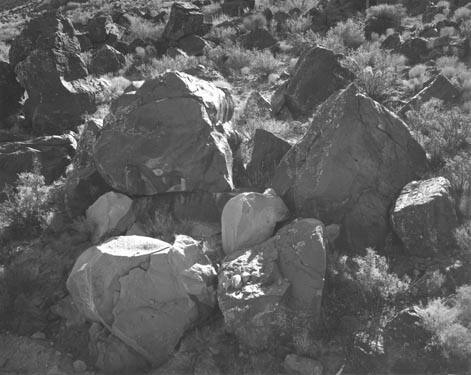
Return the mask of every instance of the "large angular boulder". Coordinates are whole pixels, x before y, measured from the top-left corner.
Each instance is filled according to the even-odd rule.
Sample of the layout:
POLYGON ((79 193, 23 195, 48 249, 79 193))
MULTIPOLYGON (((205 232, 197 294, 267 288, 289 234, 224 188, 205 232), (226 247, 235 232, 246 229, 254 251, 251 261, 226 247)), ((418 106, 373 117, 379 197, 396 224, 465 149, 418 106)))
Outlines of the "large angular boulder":
POLYGON ((275 236, 260 244, 231 254, 224 260, 219 277, 218 296, 219 306, 223 314, 227 330, 235 334, 241 343, 255 350, 262 350, 273 346, 282 335, 293 334, 293 329, 289 325, 290 318, 304 316, 306 327, 308 322, 315 323, 319 318, 326 263, 326 241, 323 224, 315 219, 299 219, 279 230, 275 236))
POLYGON ((233 103, 229 94, 210 83, 184 73, 170 72, 146 82, 134 93, 127 93, 111 106, 111 112, 105 120, 105 126, 94 148, 94 157, 98 170, 105 180, 116 190, 132 195, 152 195, 169 191, 186 191, 203 190, 213 192, 225 191, 232 188, 232 154, 228 141, 229 136, 220 124, 230 120, 233 110, 233 103))
POLYGON ((93 231, 92 236, 92 242, 97 243, 106 236, 117 235, 125 233, 128 228, 134 223, 135 219, 132 208, 133 201, 126 195, 114 192, 108 192, 100 197, 86 211, 86 218, 93 231))
POLYGON ((299 216, 317 217, 327 224, 333 223, 341 224, 342 232, 339 238, 345 246, 356 251, 361 251, 370 246, 381 248, 389 228, 388 210, 404 185, 416 178, 426 171, 427 164, 424 150, 412 137, 406 124, 394 114, 378 103, 359 92, 355 85, 351 85, 330 98, 319 108, 314 117, 310 128, 302 139, 290 149, 278 166, 272 185, 291 210, 299 216))
POLYGON ((124 67, 125 63, 125 58, 123 54, 112 47, 107 45, 103 45, 103 46, 94 52, 91 59, 90 64, 90 72, 94 74, 101 75, 106 73, 115 72, 119 70, 124 67))
POLYGON ((36 161, 40 164, 41 172, 45 178, 45 182, 49 184, 63 175, 67 167, 71 162, 77 146, 75 139, 70 135, 64 135, 62 136, 54 136, 34 138, 28 141, 0 143, 0 192, 7 185, 13 185, 17 180, 19 173, 26 172, 31 172, 34 168, 36 161))
POLYGON ((394 231, 402 241, 407 252, 412 255, 428 257, 441 253, 448 253, 454 244, 454 230, 458 224, 454 201, 451 195, 451 184, 445 177, 436 177, 431 179, 411 182, 403 188, 392 210, 391 220, 394 231))
POLYGON ((221 220, 223 249, 226 254, 230 254, 236 251, 261 243, 273 235, 273 232, 277 223, 288 218, 289 211, 282 200, 272 189, 268 189, 263 194, 254 192, 242 193, 229 200, 224 207, 221 220))
POLYGON ((398 113, 400 116, 404 116, 408 110, 412 109, 415 106, 428 101, 433 98, 439 99, 449 103, 455 103, 459 100, 460 94, 460 89, 455 85, 445 76, 443 74, 439 74, 433 79, 419 92, 410 99, 408 103, 401 108, 398 113))
MULTIPOLYGON (((202 56, 206 48, 210 48, 211 45, 206 40, 199 36, 192 34, 194 35, 189 35, 182 38, 178 41, 178 47, 185 53, 190 56, 202 56)), ((166 52, 169 53, 170 49, 166 52)))
POLYGON ((341 65, 340 56, 335 54, 330 50, 320 47, 314 47, 303 54, 298 61, 295 67, 291 78, 281 87, 276 91, 272 99, 272 107, 274 114, 278 114, 283 108, 287 108, 295 118, 311 115, 319 104, 326 100, 333 93, 338 90, 346 87, 354 78, 353 74, 347 69, 341 65))
POLYGON ((289 150, 291 146, 288 142, 263 129, 256 129, 253 141, 253 146, 250 159, 246 167, 247 175, 252 187, 253 186, 260 187, 265 187, 268 182, 270 182, 274 175, 277 166, 283 157, 289 150))
POLYGON ((101 196, 111 189, 98 172, 96 168, 93 156, 93 147, 101 131, 103 125, 100 121, 90 120, 81 128, 80 137, 77 146, 77 151, 67 174, 64 192, 64 199, 69 216, 73 218, 83 215, 88 207, 89 207, 101 196))
POLYGON ((6 62, 0 60, 0 120, 5 118, 10 115, 15 113, 20 107, 20 100, 24 92, 24 90, 17 81, 13 68, 6 62))
POLYGON ((135 236, 123 236, 114 238, 100 245, 88 249, 78 259, 67 281, 67 287, 77 307, 90 321, 102 323, 109 331, 153 365, 158 366, 167 360, 185 331, 192 327, 215 306, 215 271, 198 242, 186 236, 179 236, 173 246, 157 239, 135 236))
POLYGON ((198 7, 190 3, 180 2, 174 2, 171 9, 169 19, 163 32, 163 37, 170 41, 175 42, 186 36, 194 34, 198 35, 201 34, 204 29, 204 15, 198 7))
POLYGON ((224 0, 221 6, 223 13, 233 17, 240 16, 245 13, 254 9, 255 7, 255 0, 224 0))
POLYGON ((96 44, 107 43, 111 44, 117 41, 120 33, 117 25, 113 23, 112 16, 99 13, 92 18, 88 22, 87 26, 88 36, 92 43, 96 44))

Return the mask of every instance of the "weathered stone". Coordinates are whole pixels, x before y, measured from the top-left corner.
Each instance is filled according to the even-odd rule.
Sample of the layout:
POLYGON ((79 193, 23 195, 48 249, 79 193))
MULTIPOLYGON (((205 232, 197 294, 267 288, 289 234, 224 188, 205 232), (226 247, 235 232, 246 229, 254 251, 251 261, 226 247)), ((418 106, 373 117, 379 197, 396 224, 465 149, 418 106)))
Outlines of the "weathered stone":
POLYGON ((107 45, 103 45, 102 47, 94 52, 90 64, 90 69, 91 73, 95 74, 100 75, 111 72, 115 72, 124 67, 125 63, 125 58, 123 54, 112 47, 107 45))
POLYGON ((402 43, 397 52, 404 55, 409 61, 410 65, 414 65, 424 61, 426 58, 429 52, 427 40, 423 38, 419 38, 415 37, 417 38, 412 38, 408 39, 402 43))
POLYGON ((278 42, 274 36, 265 28, 258 28, 253 30, 246 34, 244 34, 239 37, 239 41, 245 49, 256 49, 261 50, 269 48, 276 46, 278 42))
POLYGON ((204 16, 200 9, 196 6, 190 3, 178 2, 174 2, 171 10, 169 19, 163 33, 163 37, 172 41, 177 41, 186 36, 194 34, 199 35, 203 29, 204 16))
POLYGON ((20 106, 20 100, 25 90, 18 84, 14 71, 10 65, 6 62, 0 61, 0 120, 5 118, 10 115, 15 113, 19 110, 20 106))
POLYGON ((382 43, 381 42, 381 47, 382 49, 391 50, 396 50, 400 47, 403 42, 400 34, 396 32, 386 37, 382 43))
POLYGON ((114 24, 111 16, 102 14, 99 13, 89 20, 87 27, 89 37, 92 42, 96 44, 103 43, 112 43, 116 41, 119 37, 119 28, 114 24))
POLYGON ((460 89, 456 86, 446 77, 442 74, 439 74, 428 84, 418 93, 410 99, 408 103, 401 108, 398 113, 400 116, 404 116, 408 110, 412 109, 414 106, 419 105, 426 102, 431 99, 434 98, 450 103, 458 101, 460 96, 460 89))
POLYGON ((73 157, 77 146, 74 138, 68 134, 61 136, 55 136, 35 138, 28 141, 18 142, 0 143, 0 192, 7 185, 13 185, 17 180, 19 173, 26 172, 30 172, 34 169, 35 159, 40 165, 40 172, 45 177, 45 181, 48 185, 64 174, 67 166, 71 163, 73 157))
POLYGON ((353 80, 353 74, 347 69, 342 66, 340 62, 340 57, 329 50, 321 47, 315 47, 301 56, 294 69, 292 78, 275 93, 272 103, 273 112, 277 114, 285 107, 289 110, 294 117, 309 116, 315 111, 316 107, 320 104, 336 91, 345 87, 349 82, 353 80))
POLYGON ((218 300, 228 331, 235 333, 241 343, 255 350, 261 350, 274 347, 281 335, 290 335, 293 331, 288 323, 290 315, 307 317, 307 321, 314 323, 318 321, 320 310, 326 263, 324 225, 316 219, 300 219, 282 228, 275 236, 264 242, 251 248, 233 253, 224 260, 219 277, 218 300), (231 281, 235 275, 241 275, 242 282, 236 289, 231 281))
POLYGON ((287 153, 291 147, 289 143, 267 131, 260 129, 256 129, 253 141, 253 148, 250 160, 246 167, 247 175, 252 186, 263 187, 273 178, 276 168, 283 157, 287 153))
POLYGON ((242 15, 243 14, 247 11, 253 10, 255 6, 255 0, 224 0, 224 1, 221 5, 221 6, 223 13, 233 17, 242 15))
POLYGON ((391 217, 393 229, 402 241, 407 252, 413 255, 427 257, 442 253, 448 253, 454 245, 454 230, 458 223, 453 199, 450 192, 451 188, 450 182, 442 176, 425 180, 411 182, 404 187, 395 204, 391 217))
POLYGON ((127 231, 135 221, 135 217, 132 208, 132 200, 124 194, 109 192, 99 198, 87 209, 86 214, 87 222, 91 225, 93 230, 92 237, 92 242, 97 243, 106 237, 123 234, 127 231))
POLYGON ((290 149, 278 166, 272 185, 291 210, 299 216, 320 218, 323 222, 340 224, 342 228, 341 238, 345 246, 357 251, 361 251, 370 246, 381 248, 389 228, 388 210, 404 185, 416 178, 426 171, 426 158, 424 150, 412 137, 405 123, 383 106, 359 92, 353 84, 330 98, 318 109, 313 119, 311 127, 300 141, 290 149))
POLYGON ((224 129, 216 125, 230 120, 233 110, 233 103, 230 95, 212 84, 186 74, 177 72, 170 72, 146 82, 133 94, 127 94, 111 105, 111 112, 105 120, 106 124, 94 148, 94 157, 98 170, 105 180, 116 190, 132 195, 152 195, 169 191, 185 191, 204 190, 214 192, 226 191, 232 188, 232 153, 228 143, 228 136, 224 129))
POLYGON ((224 207, 221 220, 222 232, 223 249, 226 254, 230 254, 236 251, 261 243, 273 235, 274 229, 277 223, 288 218, 288 210, 281 198, 276 195, 273 190, 269 189, 262 194, 253 192, 247 193, 242 193, 229 200, 224 207))
POLYGON ((67 287, 77 307, 89 320, 104 324, 110 332, 154 366, 158 366, 167 360, 185 331, 191 327, 215 306, 215 271, 209 260, 204 254, 200 243, 186 236, 178 236, 173 246, 160 240, 137 236, 123 236, 114 238, 100 245, 86 250, 77 260, 67 282, 67 287))
POLYGON ((302 357, 294 354, 290 354, 285 357, 284 363, 284 367, 287 373, 291 375, 323 375, 323 368, 322 364, 318 361, 306 357, 302 357))
POLYGON ((185 52, 188 56, 202 56, 206 48, 210 48, 211 46, 206 40, 201 37, 197 35, 189 35, 182 38, 178 41, 178 47, 185 52))

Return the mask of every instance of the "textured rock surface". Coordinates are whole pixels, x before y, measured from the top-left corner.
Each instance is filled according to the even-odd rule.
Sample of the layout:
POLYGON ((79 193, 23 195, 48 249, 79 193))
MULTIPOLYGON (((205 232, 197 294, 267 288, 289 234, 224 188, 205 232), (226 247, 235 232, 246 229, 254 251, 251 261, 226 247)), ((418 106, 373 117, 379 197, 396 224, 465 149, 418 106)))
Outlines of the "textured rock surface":
POLYGON ((284 365, 285 370, 288 374, 299 375, 323 375, 323 368, 321 363, 315 360, 306 357, 302 357, 294 354, 290 354, 285 358, 284 365))
POLYGON ((272 185, 287 204, 298 216, 317 217, 327 224, 334 223, 340 224, 342 229, 341 238, 347 246, 354 250, 363 251, 367 246, 381 247, 389 227, 388 210, 404 185, 421 175, 426 169, 426 161, 425 152, 412 137, 405 123, 392 113, 378 103, 358 92, 353 84, 344 90, 333 96, 321 106, 315 115, 311 126, 304 137, 285 155, 277 169, 272 185))
POLYGON ((21 107, 19 102, 24 92, 24 90, 19 84, 16 79, 14 71, 12 67, 6 62, 0 60, 0 120, 14 113, 21 107))
POLYGON ((336 91, 345 87, 353 80, 353 74, 339 63, 340 57, 336 55, 330 50, 320 47, 316 47, 309 50, 302 55, 295 66, 292 76, 283 86, 279 88, 272 99, 272 107, 275 114, 280 112, 285 106, 289 110, 294 117, 309 116, 315 111, 316 107, 320 104, 336 91))
POLYGON ((190 3, 179 2, 175 2, 172 6, 169 19, 163 33, 163 37, 172 41, 177 41, 182 38, 189 35, 195 34, 197 35, 201 33, 203 29, 203 24, 204 18, 203 14, 198 7, 190 3))
POLYGON ((454 243, 454 230, 458 224, 454 201, 450 194, 451 186, 449 181, 441 176, 431 179, 411 182, 403 188, 396 202, 391 215, 393 229, 402 241, 408 254, 428 257, 438 253, 450 251, 454 243))
POLYGON ((128 228, 134 223, 135 219, 132 207, 132 199, 123 194, 112 192, 108 192, 99 198, 87 209, 86 214, 87 222, 93 227, 92 240, 93 243, 97 243, 106 236, 118 235, 125 233, 128 228))
POLYGON ((88 35, 92 43, 112 43, 118 39, 119 35, 119 28, 114 24, 111 16, 103 14, 98 14, 89 20, 87 25, 88 35))
POLYGON ((242 193, 229 200, 224 207, 221 220, 222 232, 223 250, 227 254, 261 243, 273 235, 273 232, 277 223, 288 218, 289 211, 281 198, 276 195, 273 190, 267 190, 263 194, 254 192, 242 193))
POLYGON ((219 275, 218 300, 228 331, 233 332, 243 344, 257 350, 270 347, 278 336, 283 333, 289 335, 292 331, 287 323, 286 310, 293 311, 295 315, 306 314, 310 322, 316 322, 319 317, 326 263, 324 225, 316 219, 300 219, 284 227, 273 237, 259 245, 229 255, 224 261, 219 275))
POLYGON ((253 147, 250 160, 246 167, 248 177, 251 183, 251 186, 264 187, 272 179, 277 166, 283 157, 289 150, 292 146, 287 142, 269 132, 262 129, 256 129, 253 141, 253 147))
POLYGON ((134 94, 130 93, 124 95, 111 105, 111 114, 105 119, 105 126, 94 148, 94 157, 98 170, 105 180, 116 190, 132 195, 152 195, 174 190, 181 191, 203 190, 215 192, 225 191, 232 188, 232 153, 224 129, 218 125, 232 118, 233 106, 231 96, 210 83, 184 73, 170 72, 144 83, 134 94))
POLYGON ((274 47, 278 43, 275 37, 266 29, 262 28, 258 28, 248 33, 243 35, 239 39, 239 41, 245 49, 256 49, 261 50, 274 47))
POLYGON ((167 360, 185 331, 193 326, 199 318, 215 306, 215 271, 198 242, 186 236, 178 236, 173 246, 157 239, 135 236, 123 236, 114 238, 98 246, 90 248, 79 257, 67 281, 67 287, 77 307, 89 320, 104 324, 110 332, 155 366, 167 360))
POLYGON ((35 138, 28 141, 4 143, 0 143, 0 192, 4 188, 6 184, 13 185, 16 181, 19 173, 33 171, 35 159, 40 163, 41 171, 45 178, 46 183, 49 184, 65 173, 66 168, 71 162, 77 146, 74 138, 68 134, 61 136, 52 136, 35 138))
POLYGON ((107 45, 104 45, 93 53, 92 58, 90 64, 90 69, 91 73, 95 74, 100 75, 111 72, 115 72, 124 67, 125 63, 125 58, 123 54, 112 47, 107 45))

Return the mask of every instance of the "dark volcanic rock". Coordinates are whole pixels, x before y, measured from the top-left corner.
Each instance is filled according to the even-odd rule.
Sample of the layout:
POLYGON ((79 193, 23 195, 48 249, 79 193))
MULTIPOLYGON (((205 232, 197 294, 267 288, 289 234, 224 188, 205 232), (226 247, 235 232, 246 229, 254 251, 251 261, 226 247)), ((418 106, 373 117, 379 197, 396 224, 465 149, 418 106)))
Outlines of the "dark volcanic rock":
POLYGON ((173 3, 169 19, 163 33, 163 37, 171 41, 177 41, 186 36, 194 34, 199 35, 203 30, 204 16, 200 9, 196 6, 190 3, 178 2, 173 3))
POLYGON ((380 249, 389 229, 388 211, 403 186, 426 171, 426 158, 424 150, 412 137, 405 123, 394 114, 380 104, 358 92, 357 88, 352 83, 348 88, 332 96, 320 107, 314 116, 311 127, 303 138, 285 155, 277 169, 272 185, 296 215, 307 217, 317 217, 327 224, 334 223, 341 224, 342 229, 341 238, 350 249, 361 251, 370 246, 380 249))
POLYGON ((16 113, 20 106, 20 100, 25 90, 18 84, 14 71, 10 65, 6 62, 0 61, 0 120, 12 114, 16 113))
POLYGON ((345 87, 352 81, 354 77, 352 73, 341 65, 339 55, 335 55, 332 51, 321 47, 315 47, 305 53, 300 58, 295 67, 291 78, 280 88, 276 92, 272 100, 272 108, 274 113, 278 114, 285 106, 295 118, 305 116, 311 115, 319 104, 320 104, 336 91, 345 87))
POLYGON ((124 67, 125 63, 125 58, 123 54, 112 47, 104 44, 101 48, 94 52, 90 64, 90 69, 91 73, 95 74, 100 75, 111 72, 115 72, 124 67))
POLYGON ((243 47, 247 49, 256 49, 261 50, 273 47, 277 45, 277 41, 269 31, 263 28, 259 28, 241 36, 239 40, 243 47))
POLYGON ((90 40, 95 44, 106 43, 113 43, 119 39, 119 28, 114 24, 111 15, 97 14, 96 16, 89 20, 87 27, 90 40))
POLYGON ((217 126, 231 119, 233 110, 233 103, 230 95, 212 84, 186 74, 177 72, 170 72, 146 82, 133 94, 126 94, 113 103, 102 133, 95 146, 94 151, 95 162, 101 175, 114 189, 132 195, 152 195, 173 190, 191 191, 200 189, 215 192, 225 191, 232 188, 232 154, 228 141, 228 136, 223 128, 217 126))
POLYGON ((226 14, 233 17, 242 15, 244 13, 248 10, 249 11, 253 10, 255 6, 255 0, 224 0, 224 1, 221 5, 222 11, 226 14))

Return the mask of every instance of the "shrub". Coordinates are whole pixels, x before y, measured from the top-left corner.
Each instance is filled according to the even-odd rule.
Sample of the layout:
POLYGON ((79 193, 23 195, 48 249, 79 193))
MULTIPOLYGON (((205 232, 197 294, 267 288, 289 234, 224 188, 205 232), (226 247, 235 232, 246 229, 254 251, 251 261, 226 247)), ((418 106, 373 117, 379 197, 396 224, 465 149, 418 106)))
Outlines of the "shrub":
POLYGON ((259 14, 255 14, 257 15, 252 15, 248 16, 243 19, 243 25, 246 30, 252 31, 265 28, 267 24, 266 18, 263 15, 259 14))
POLYGON ((417 64, 409 70, 408 75, 409 79, 404 81, 404 86, 412 92, 415 92, 421 90, 426 82, 431 78, 426 65, 422 64, 417 64))
POLYGON ((409 124, 416 138, 430 156, 432 164, 435 168, 443 166, 447 158, 451 158, 458 154, 459 151, 467 147, 471 134, 471 115, 466 113, 458 107, 447 108, 441 101, 434 99, 422 104, 417 110, 409 111, 407 116, 409 121, 409 124))
POLYGON ((406 14, 405 8, 401 5, 382 4, 373 6, 366 10, 366 23, 368 26, 367 34, 369 35, 373 32, 380 34, 384 34, 388 28, 392 28, 397 29, 401 24, 403 19, 406 14))
POLYGON ((149 39, 156 40, 160 38, 163 32, 164 25, 157 25, 145 19, 132 16, 127 16, 130 22, 130 26, 128 32, 126 36, 126 40, 132 41, 138 38, 144 40, 149 39))
POLYGON ((57 208, 57 205, 61 199, 60 195, 61 191, 61 184, 46 185, 44 177, 40 174, 40 167, 37 161, 32 172, 19 173, 18 181, 15 187, 8 186, 5 190, 6 200, 0 204, 0 236, 4 241, 10 237, 15 238, 22 238, 37 235, 49 225, 57 208))
POLYGON ((457 245, 461 252, 467 259, 469 262, 471 259, 471 219, 463 224, 455 230, 455 237, 457 245))
POLYGON ((444 354, 448 357, 467 360, 471 355, 471 286, 465 285, 458 289, 455 296, 448 303, 442 299, 437 299, 430 301, 424 309, 420 310, 420 314, 423 320, 424 327, 428 330, 433 333, 433 340, 430 345, 440 347, 444 354))
POLYGON ((267 77, 271 74, 276 73, 280 66, 281 66, 281 62, 269 51, 263 50, 265 51, 253 51, 253 57, 250 63, 250 70, 253 74, 258 76, 267 77))
POLYGON ((345 62, 351 71, 355 73, 358 86, 373 99, 382 102, 390 98, 401 89, 401 78, 406 66, 404 56, 393 54, 388 51, 380 49, 378 41, 364 45, 347 55, 345 62))
POLYGON ((335 45, 340 43, 344 50, 347 49, 355 49, 361 46, 365 41, 363 29, 363 24, 358 21, 354 21, 353 19, 349 19, 344 22, 340 22, 334 27, 327 32, 326 37, 326 47, 330 49, 330 45, 335 49, 342 48, 335 45))

